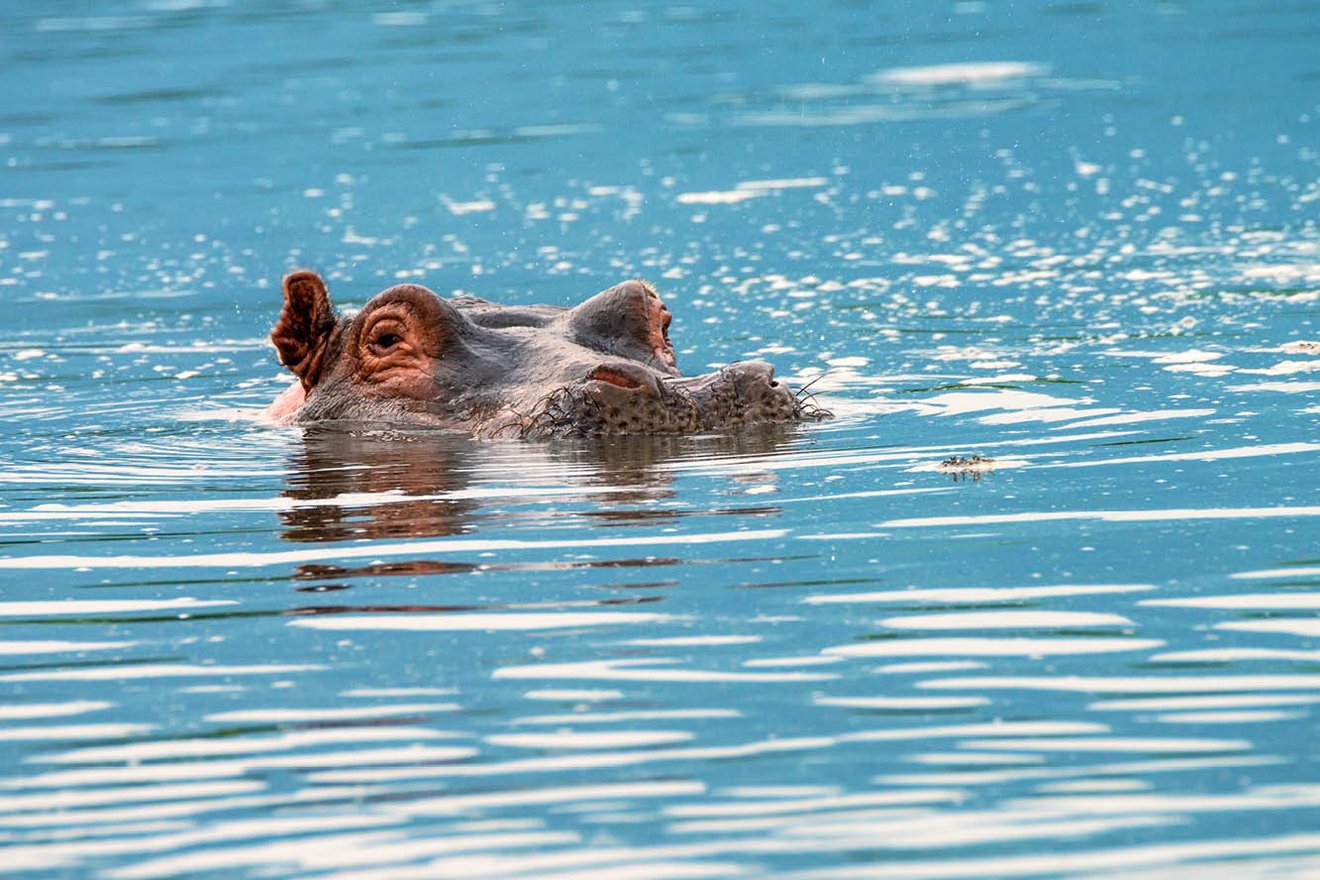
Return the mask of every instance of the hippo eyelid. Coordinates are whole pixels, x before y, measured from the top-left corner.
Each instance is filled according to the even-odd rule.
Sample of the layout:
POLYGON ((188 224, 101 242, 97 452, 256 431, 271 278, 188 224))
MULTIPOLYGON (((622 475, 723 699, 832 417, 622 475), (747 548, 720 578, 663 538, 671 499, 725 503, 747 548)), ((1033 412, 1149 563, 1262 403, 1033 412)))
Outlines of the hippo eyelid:
POLYGON ((391 350, 404 341, 406 332, 404 324, 400 319, 394 316, 383 316, 366 327, 365 339, 368 346, 372 349, 381 352, 391 350))

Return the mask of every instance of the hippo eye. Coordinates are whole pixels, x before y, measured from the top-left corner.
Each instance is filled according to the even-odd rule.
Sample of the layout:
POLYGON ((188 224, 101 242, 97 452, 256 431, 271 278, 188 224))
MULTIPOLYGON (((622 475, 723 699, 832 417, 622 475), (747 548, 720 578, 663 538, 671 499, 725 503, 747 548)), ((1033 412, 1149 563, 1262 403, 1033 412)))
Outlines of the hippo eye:
POLYGON ((380 319, 370 322, 363 330, 361 344, 366 352, 378 358, 404 352, 408 349, 411 338, 408 322, 405 315, 389 313, 378 316, 380 319))

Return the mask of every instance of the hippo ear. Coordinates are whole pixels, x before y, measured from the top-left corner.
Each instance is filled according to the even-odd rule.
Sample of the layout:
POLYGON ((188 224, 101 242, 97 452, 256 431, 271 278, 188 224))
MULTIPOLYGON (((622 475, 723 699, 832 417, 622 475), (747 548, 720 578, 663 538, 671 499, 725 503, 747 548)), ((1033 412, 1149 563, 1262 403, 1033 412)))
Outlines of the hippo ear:
POLYGON ((304 389, 309 391, 319 380, 327 347, 337 323, 325 284, 315 272, 299 271, 286 276, 283 281, 284 306, 276 323, 271 332, 271 337, 282 363, 301 379, 304 389))
POLYGON ((596 295, 569 311, 565 317, 577 343, 599 350, 639 360, 663 371, 678 375, 675 353, 668 336, 670 314, 651 285, 638 279, 617 285, 596 295))

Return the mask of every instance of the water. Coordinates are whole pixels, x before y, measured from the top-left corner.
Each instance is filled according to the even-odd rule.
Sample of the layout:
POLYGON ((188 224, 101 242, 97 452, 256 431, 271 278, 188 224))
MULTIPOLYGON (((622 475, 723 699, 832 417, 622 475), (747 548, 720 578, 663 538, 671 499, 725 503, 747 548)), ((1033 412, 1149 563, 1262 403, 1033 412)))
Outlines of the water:
POLYGON ((19 877, 1035 877, 1305 877, 1320 874, 1320 784, 1313 761, 1320 684, 1317 460, 1320 264, 1319 5, 1311 2, 686 4, 305 3, 9 3, 0 14, 0 298, 0 872, 19 877), (443 437, 302 436, 254 417, 288 382, 266 342, 285 270, 316 267, 350 306, 401 278, 512 303, 571 304, 626 277, 648 276, 665 292, 684 370, 761 357, 837 413, 832 422, 726 437, 528 444, 443 437), (943 461, 980 455, 994 464, 951 470, 943 461))

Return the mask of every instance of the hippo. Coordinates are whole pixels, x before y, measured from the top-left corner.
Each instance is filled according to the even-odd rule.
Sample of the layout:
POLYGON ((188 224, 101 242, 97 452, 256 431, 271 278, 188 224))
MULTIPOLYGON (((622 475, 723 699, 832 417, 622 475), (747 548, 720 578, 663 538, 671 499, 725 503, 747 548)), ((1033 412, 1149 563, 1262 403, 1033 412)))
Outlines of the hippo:
POLYGON ((311 271, 296 271, 283 279, 284 306, 270 335, 280 359, 299 379, 266 410, 278 423, 302 425, 341 424, 396 428, 433 428, 485 437, 542 438, 719 432, 756 424, 794 422, 829 417, 811 399, 775 380, 772 366, 762 362, 737 362, 709 374, 682 377, 669 335, 671 315, 650 283, 630 280, 596 294, 575 307, 501 306, 469 295, 446 299, 417 284, 398 284, 377 294, 352 317, 335 315, 323 278, 311 271))

